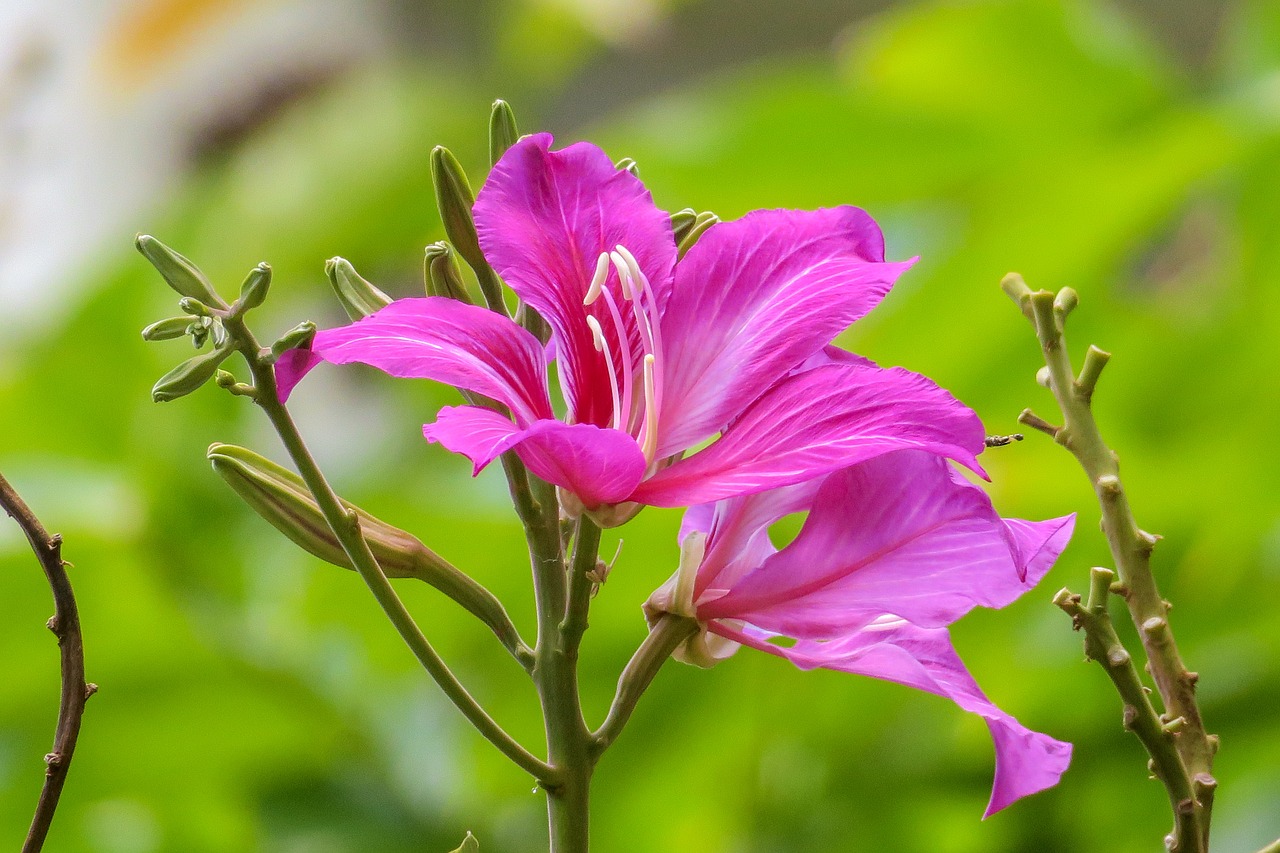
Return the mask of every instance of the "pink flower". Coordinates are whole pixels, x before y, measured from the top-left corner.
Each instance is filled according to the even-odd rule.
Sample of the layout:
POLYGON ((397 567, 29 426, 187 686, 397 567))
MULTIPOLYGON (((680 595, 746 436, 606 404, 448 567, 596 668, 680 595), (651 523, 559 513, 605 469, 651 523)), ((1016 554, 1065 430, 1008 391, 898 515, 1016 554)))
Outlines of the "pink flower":
POLYGON ((423 429, 426 437, 470 458, 477 473, 504 451, 514 450, 534 473, 574 494, 588 510, 626 502, 682 507, 799 482, 894 450, 916 448, 951 457, 976 470, 984 434, 977 416, 928 379, 901 369, 882 369, 862 359, 822 359, 820 354, 839 332, 872 309, 911 262, 887 263, 881 231, 866 213, 852 206, 814 211, 759 211, 709 229, 679 263, 668 214, 658 209, 637 177, 615 168, 602 150, 584 142, 553 152, 549 134, 525 137, 502 156, 479 195, 473 211, 484 255, 509 286, 550 324, 554 339, 545 350, 533 336, 501 314, 438 297, 400 300, 357 323, 317 334, 310 354, 294 352, 277 365, 283 395, 318 361, 368 363, 393 375, 443 381, 502 402, 512 417, 477 406, 446 407, 423 429), (553 353, 567 410, 557 418, 548 391, 547 367, 553 353))
POLYGON ((985 719, 996 746, 996 773, 986 817, 1024 796, 1054 785, 1070 763, 1071 745, 1027 729, 984 697, 953 648, 946 627, 976 606, 999 608, 1017 599, 1044 575, 1070 539, 1075 516, 1039 522, 1000 519, 983 491, 960 477, 945 460, 924 452, 905 451, 882 455, 815 481, 691 508, 684 517, 681 568, 644 606, 651 623, 664 611, 697 618, 703 628, 676 653, 687 662, 709 666, 745 645, 786 658, 803 669, 822 667, 884 679, 943 696, 985 719), (802 511, 810 512, 797 538, 779 551, 772 545, 767 528, 785 515, 802 511))

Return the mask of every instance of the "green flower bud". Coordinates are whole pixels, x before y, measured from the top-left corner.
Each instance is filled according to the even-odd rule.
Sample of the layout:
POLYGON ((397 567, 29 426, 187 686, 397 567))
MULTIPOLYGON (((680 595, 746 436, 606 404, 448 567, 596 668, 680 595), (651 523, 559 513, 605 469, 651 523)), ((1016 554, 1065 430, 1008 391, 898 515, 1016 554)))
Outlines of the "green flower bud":
POLYGON ((152 399, 156 402, 167 402, 189 394, 203 385, 213 377, 219 366, 231 353, 231 349, 215 349, 208 353, 191 358, 175 367, 157 381, 152 390, 152 399))
POLYGON ((271 345, 272 355, 277 358, 282 354, 289 350, 308 346, 314 337, 317 329, 316 324, 311 321, 305 321, 287 332, 271 345))
POLYGON ((207 317, 211 316, 212 312, 208 305, 192 297, 182 297, 178 303, 180 310, 189 315, 200 317, 207 317))
POLYGON ((239 311, 244 312, 260 306, 265 300, 271 284, 272 272, 269 264, 262 262, 257 265, 248 275, 242 284, 238 301, 239 311))
POLYGON ((518 134, 516 122, 511 106, 505 101, 500 99, 493 102, 489 124, 489 147, 491 164, 496 164, 504 153, 518 140, 518 134))
POLYGON ((682 258, 687 252, 707 230, 721 221, 714 213, 704 212, 697 214, 693 223, 685 234, 678 242, 678 257, 682 258))
POLYGON ((425 252, 425 265, 426 293, 431 296, 442 296, 471 304, 472 300, 462 279, 460 269, 453 251, 448 242, 440 241, 427 246, 425 252))
POLYGON ((190 316, 182 316, 165 319, 152 324, 142 330, 142 336, 145 341, 156 341, 176 339, 188 335, 188 330, 192 323, 190 316))
POLYGON ((354 321, 374 313, 392 302, 390 297, 358 274, 350 262, 340 257, 335 257, 325 262, 325 271, 338 300, 350 318, 354 321))
POLYGON ((139 235, 134 243, 139 252, 155 267, 172 289, 182 296, 189 297, 211 305, 226 307, 203 273, 190 260, 149 235, 139 235))
POLYGON ((472 215, 472 208, 475 202, 475 195, 460 164, 449 150, 438 145, 431 151, 431 170, 438 207, 447 237, 457 252, 474 269, 487 268, 487 264, 480 249, 475 225, 472 215))
POLYGON ((638 164, 633 158, 628 157, 620 160, 615 164, 615 168, 621 171, 626 171, 636 177, 640 175, 638 164))
POLYGON ((193 323, 188 327, 188 331, 192 339, 192 343, 195 349, 202 349, 209 337, 210 331, 210 327, 208 322, 209 318, 199 318, 200 322, 193 323))
POLYGON ((692 208, 686 208, 671 214, 671 222, 675 240, 678 244, 689 232, 695 223, 697 214, 692 208))
MULTIPOLYGON (((309 553, 338 567, 354 570, 353 565, 325 520, 313 496, 298 475, 245 448, 224 444, 213 444, 206 453, 215 470, 252 510, 309 553)), ((348 506, 356 512, 361 532, 384 573, 391 578, 423 577, 423 567, 435 557, 420 540, 408 533, 383 522, 360 509, 348 506)))

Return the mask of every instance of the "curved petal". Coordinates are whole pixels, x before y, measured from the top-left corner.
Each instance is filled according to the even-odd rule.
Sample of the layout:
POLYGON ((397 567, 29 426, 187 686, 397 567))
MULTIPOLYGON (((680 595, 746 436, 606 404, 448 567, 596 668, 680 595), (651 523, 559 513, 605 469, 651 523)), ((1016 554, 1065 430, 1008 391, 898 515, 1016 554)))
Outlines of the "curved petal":
POLYGON ((883 237, 876 223, 863 210, 849 206, 813 211, 765 210, 711 228, 679 263, 662 326, 664 368, 659 457, 679 452, 719 431, 772 384, 830 342, 839 333, 872 309, 913 261, 885 264, 883 237))
POLYGON ((1004 519, 1003 523, 1011 542, 1020 577, 1029 585, 1037 583, 1045 575, 1068 544, 1073 532, 1076 517, 1074 513, 1067 516, 1036 522, 1019 519, 1004 519))
POLYGON ((927 378, 900 368, 884 369, 856 362, 828 364, 784 378, 749 408, 709 448, 673 464, 640 485, 631 500, 658 506, 691 505, 801 482, 897 449, 920 449, 950 457, 981 473, 975 456, 984 448, 984 431, 977 415, 927 378))
POLYGON ((357 362, 371 365, 393 376, 433 379, 492 398, 508 406, 522 426, 553 416, 547 390, 543 349, 536 338, 506 317, 486 309, 442 297, 400 299, 350 325, 317 332, 311 348, 314 354, 334 364, 357 362))
POLYGON ((983 817, 988 817, 1020 798, 1055 785, 1070 764, 1072 745, 1030 730, 986 698, 955 651, 945 628, 921 628, 901 619, 885 618, 874 621, 850 636, 831 642, 800 641, 788 649, 768 641, 774 635, 748 626, 742 631, 715 621, 709 627, 711 631, 726 638, 787 659, 802 669, 823 668, 863 675, 908 686, 950 699, 963 709, 984 718, 992 735, 996 756, 995 776, 991 796, 983 817))
POLYGON ((443 408, 435 422, 424 427, 425 437, 471 459, 476 474, 503 452, 514 450, 534 474, 577 495, 588 509, 622 500, 633 490, 645 472, 646 463, 634 439, 622 432, 588 425, 567 425, 555 420, 540 420, 523 429, 501 415, 488 409, 466 406, 443 408))
MULTIPOLYGON (((605 359, 596 351, 586 316, 595 315, 617 360, 625 353, 627 364, 636 365, 641 342, 635 320, 629 311, 621 311, 623 334, 618 336, 603 299, 586 308, 583 304, 600 254, 625 245, 654 287, 659 309, 665 301, 676 252, 669 216, 654 206, 650 194, 633 174, 616 168, 603 150, 583 142, 552 152, 549 133, 521 138, 496 164, 477 199, 474 210, 480 244, 488 261, 514 291, 548 321, 555 333, 562 381, 574 422, 605 426, 614 412, 605 359)), ((607 286, 618 306, 625 306, 616 273, 610 272, 607 286)))
POLYGON ((274 371, 277 388, 277 395, 280 402, 286 402, 297 384, 317 365, 324 360, 308 347, 288 350, 281 354, 274 366, 274 371))
MULTIPOLYGON (((860 624, 866 613, 890 613, 924 627, 948 625, 976 606, 1003 607, 1035 585, 1021 580, 1018 558, 1006 536, 1006 528, 983 491, 952 481, 947 460, 921 451, 903 451, 879 457, 829 476, 814 499, 812 511, 795 541, 762 563, 722 597, 698 609, 700 618, 740 618, 767 630, 819 640, 837 636, 860 624)), ((1052 531, 1059 552, 1067 539, 1059 536, 1060 524, 1052 531)))

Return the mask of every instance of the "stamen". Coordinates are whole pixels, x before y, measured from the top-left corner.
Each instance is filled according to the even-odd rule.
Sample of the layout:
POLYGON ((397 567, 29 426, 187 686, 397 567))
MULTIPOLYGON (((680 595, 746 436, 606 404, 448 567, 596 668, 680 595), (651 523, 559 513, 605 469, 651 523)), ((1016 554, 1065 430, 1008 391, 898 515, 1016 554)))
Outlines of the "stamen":
POLYGON ((602 292, 607 276, 610 254, 603 251, 598 258, 594 274, 587 293, 584 299, 584 305, 592 305, 602 292))
POLYGON ((656 453, 658 437, 658 409, 655 391, 655 355, 647 354, 644 358, 643 375, 645 398, 645 416, 639 441, 642 452, 647 464, 652 464, 656 453))
POLYGON ((619 414, 621 409, 616 371, 611 353, 598 321, 594 316, 587 315, 586 321, 592 332, 595 348, 604 355, 611 388, 613 407, 614 412, 611 425, 616 430, 619 426, 619 414))
POLYGON ((631 355, 629 342, 619 309, 611 292, 603 288, 602 293, 620 348, 620 356, 624 361, 622 373, 622 381, 620 405, 616 407, 617 413, 615 420, 619 428, 630 433, 630 428, 633 387, 633 371, 631 367, 631 355))
POLYGON ((610 258, 619 275, 621 288, 624 298, 631 301, 634 297, 634 288, 630 268, 623 257, 615 251, 610 253, 610 258))

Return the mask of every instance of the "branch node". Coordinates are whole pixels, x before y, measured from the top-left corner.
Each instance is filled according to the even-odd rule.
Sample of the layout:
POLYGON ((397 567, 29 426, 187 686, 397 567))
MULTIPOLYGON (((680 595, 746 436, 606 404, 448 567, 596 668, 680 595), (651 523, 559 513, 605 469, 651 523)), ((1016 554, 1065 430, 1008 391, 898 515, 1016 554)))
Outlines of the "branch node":
POLYGON ((1161 729, 1168 735, 1175 735, 1185 727, 1187 721, 1185 717, 1181 716, 1166 720, 1165 715, 1161 715, 1161 729))
POLYGON ((1105 499, 1115 499, 1121 494, 1122 490, 1121 482, 1117 476, 1112 474, 1105 474, 1098 477, 1096 481, 1096 487, 1101 497, 1105 499))
POLYGON ((1125 704, 1123 711, 1123 715, 1122 719, 1124 728, 1128 730, 1133 730, 1137 721, 1139 716, 1139 712, 1137 708, 1130 704, 1125 704))
POLYGON ((1023 411, 1017 418, 1018 422, 1044 433, 1048 435, 1056 440, 1061 428, 1050 423, 1037 415, 1028 408, 1023 411))
POLYGON ((95 683, 87 683, 85 686, 85 697, 86 701, 99 691, 99 686, 95 683))
MULTIPOLYGON (((1127 650, 1122 646, 1117 645, 1110 648, 1107 652, 1107 661, 1110 666, 1115 667, 1121 667, 1126 665, 1130 662, 1131 657, 1127 650)), ((1128 716, 1128 709, 1134 706, 1126 706, 1126 716, 1128 716)), ((1137 713, 1136 707, 1132 712, 1137 713)))
POLYGON ((1091 399, 1100 375, 1111 357, 1110 353, 1106 352, 1095 346, 1091 345, 1087 351, 1082 367, 1075 384, 1080 399, 1087 402, 1091 399))
POLYGON ((1115 595, 1119 596, 1127 601, 1131 594, 1130 588, 1122 582, 1117 581, 1111 584, 1110 588, 1110 592, 1115 595))
POLYGON ((1161 617, 1154 616, 1145 620, 1141 625, 1142 629, 1148 636, 1155 637, 1161 634, 1167 629, 1168 625, 1167 621, 1161 617))

